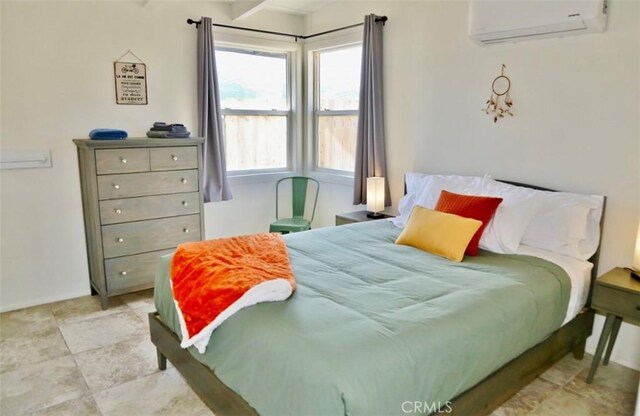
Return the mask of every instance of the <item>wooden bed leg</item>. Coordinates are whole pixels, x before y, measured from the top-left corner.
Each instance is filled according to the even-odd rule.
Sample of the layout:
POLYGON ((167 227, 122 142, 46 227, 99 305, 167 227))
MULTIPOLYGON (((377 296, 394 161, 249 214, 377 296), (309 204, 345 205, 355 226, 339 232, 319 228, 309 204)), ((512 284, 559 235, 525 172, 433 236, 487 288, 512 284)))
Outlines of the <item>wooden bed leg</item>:
POLYGON ((155 349, 157 350, 157 356, 158 366, 159 370, 166 370, 167 364, 167 358, 161 353, 159 349, 155 349))
POLYGON ((585 349, 586 345, 586 339, 578 344, 572 352, 575 359, 580 360, 584 358, 585 349))

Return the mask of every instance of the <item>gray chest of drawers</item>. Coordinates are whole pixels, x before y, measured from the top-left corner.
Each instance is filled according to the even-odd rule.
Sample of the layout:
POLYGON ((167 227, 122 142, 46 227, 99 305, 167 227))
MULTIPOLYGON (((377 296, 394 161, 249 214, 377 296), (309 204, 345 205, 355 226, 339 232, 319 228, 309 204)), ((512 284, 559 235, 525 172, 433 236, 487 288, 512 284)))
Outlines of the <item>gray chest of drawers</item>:
POLYGON ((78 152, 85 228, 91 285, 92 291, 100 296, 103 309, 108 308, 108 297, 153 287, 156 267, 159 257, 172 252, 178 244, 191 241, 199 241, 204 236, 203 223, 203 200, 200 181, 202 169, 202 139, 162 139, 130 138, 123 140, 102 140, 74 139, 78 152))

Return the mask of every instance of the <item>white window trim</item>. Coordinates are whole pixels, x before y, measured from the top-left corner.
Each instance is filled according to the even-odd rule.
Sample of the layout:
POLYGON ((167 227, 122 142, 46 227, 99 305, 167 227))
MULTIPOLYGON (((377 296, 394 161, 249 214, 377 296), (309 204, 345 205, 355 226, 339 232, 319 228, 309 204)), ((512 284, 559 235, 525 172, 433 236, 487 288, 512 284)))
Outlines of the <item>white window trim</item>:
MULTIPOLYGON (((305 94, 305 109, 304 113, 305 135, 306 139, 305 144, 304 161, 305 173, 320 181, 349 186, 353 186, 354 178, 354 173, 337 170, 318 168, 316 166, 317 155, 316 148, 317 139, 316 134, 316 102, 317 96, 316 92, 317 84, 315 77, 316 70, 315 53, 325 50, 333 50, 362 44, 362 28, 356 29, 344 32, 338 36, 334 36, 315 41, 307 41, 304 46, 306 80, 311 82, 307 82, 304 90, 305 94)), ((334 113, 347 113, 350 111, 334 111, 334 113)))
POLYGON ((272 112, 276 115, 288 115, 288 131, 287 143, 288 152, 287 168, 261 169, 227 171, 228 179, 231 185, 266 182, 274 181, 291 175, 299 171, 302 165, 303 133, 302 94, 302 45, 297 43, 258 37, 240 35, 215 31, 215 46, 224 48, 237 49, 244 49, 274 53, 286 53, 288 65, 288 91, 289 111, 222 110, 228 114, 264 114, 272 112))

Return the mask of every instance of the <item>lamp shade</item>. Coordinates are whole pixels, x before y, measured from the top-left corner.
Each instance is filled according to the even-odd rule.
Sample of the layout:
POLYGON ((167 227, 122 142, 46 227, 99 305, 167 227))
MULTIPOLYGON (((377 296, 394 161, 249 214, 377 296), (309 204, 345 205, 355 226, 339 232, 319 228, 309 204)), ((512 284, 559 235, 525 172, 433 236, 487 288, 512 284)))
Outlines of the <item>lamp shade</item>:
POLYGON ((636 239, 636 241, 632 267, 637 271, 640 271, 640 222, 639 224, 636 239))
POLYGON ((385 177, 367 177, 367 210, 374 213, 380 212, 384 210, 385 198, 385 177))

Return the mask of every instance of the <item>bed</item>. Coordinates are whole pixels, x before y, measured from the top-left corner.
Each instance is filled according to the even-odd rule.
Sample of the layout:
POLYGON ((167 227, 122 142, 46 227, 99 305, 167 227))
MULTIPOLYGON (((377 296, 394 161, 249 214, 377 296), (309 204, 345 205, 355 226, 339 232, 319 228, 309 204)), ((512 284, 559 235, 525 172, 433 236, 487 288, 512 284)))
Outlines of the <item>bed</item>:
MULTIPOLYGON (((157 312, 150 314, 151 339, 157 347, 159 368, 166 369, 166 358, 172 362, 195 391, 217 415, 381 414, 432 413, 438 411, 456 414, 488 414, 571 350, 581 359, 586 339, 591 333, 594 312, 589 308, 589 281, 595 274, 579 263, 568 264, 532 248, 525 254, 497 254, 486 251, 457 264, 410 247, 393 244, 401 230, 385 219, 285 236, 298 289, 288 301, 261 304, 241 310, 215 331, 205 353, 180 348, 178 319, 173 303, 169 281, 170 256, 163 258, 158 270, 155 295, 157 312)), ((597 263, 597 251, 590 260, 597 263)))

